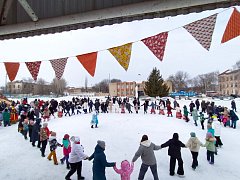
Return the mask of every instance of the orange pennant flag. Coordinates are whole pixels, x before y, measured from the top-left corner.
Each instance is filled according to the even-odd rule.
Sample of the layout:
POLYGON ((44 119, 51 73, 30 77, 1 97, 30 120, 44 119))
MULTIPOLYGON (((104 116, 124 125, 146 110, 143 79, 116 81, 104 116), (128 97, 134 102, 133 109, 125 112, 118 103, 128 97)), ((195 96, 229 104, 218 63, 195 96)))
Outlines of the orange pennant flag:
POLYGON ((132 43, 129 43, 124 45, 116 47, 115 47, 108 49, 111 54, 112 54, 122 67, 127 71, 127 68, 128 70, 131 55, 132 43))
POLYGON ((76 56, 79 61, 88 72, 93 78, 94 76, 96 67, 97 53, 98 52, 94 52, 86 54, 76 56))
POLYGON ((4 62, 5 68, 6 70, 10 81, 12 82, 15 78, 19 69, 20 63, 16 63, 4 62))
POLYGON ((222 39, 221 43, 224 43, 240 35, 240 15, 239 11, 235 8, 234 8, 233 12, 229 20, 224 33, 222 39))

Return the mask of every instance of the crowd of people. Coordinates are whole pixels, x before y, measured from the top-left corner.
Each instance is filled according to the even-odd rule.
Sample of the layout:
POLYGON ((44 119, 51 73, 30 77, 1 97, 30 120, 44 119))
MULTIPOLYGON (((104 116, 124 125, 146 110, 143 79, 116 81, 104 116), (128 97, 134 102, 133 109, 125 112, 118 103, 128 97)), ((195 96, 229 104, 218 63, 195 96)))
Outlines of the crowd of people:
POLYGON ((64 178, 68 180, 77 171, 78 179, 85 179, 82 175, 82 160, 93 160, 93 180, 99 180, 106 179, 105 170, 106 167, 112 167, 120 175, 122 180, 129 180, 134 168, 134 163, 141 156, 142 164, 139 173, 138 179, 143 180, 146 172, 150 166, 154 180, 159 180, 158 176, 156 160, 154 153, 155 150, 159 150, 168 146, 168 154, 170 157, 170 165, 169 172, 170 176, 175 175, 175 171, 176 161, 178 161, 177 175, 184 176, 183 161, 181 155, 181 148, 189 148, 193 159, 192 164, 193 171, 198 167, 198 153, 201 146, 206 148, 207 152, 207 159, 210 164, 214 164, 214 155, 217 155, 217 148, 221 148, 223 144, 221 140, 221 127, 231 127, 235 129, 238 118, 236 114, 236 104, 234 100, 231 103, 231 109, 221 106, 216 106, 214 102, 206 102, 202 99, 201 104, 197 98, 195 102, 191 101, 189 105, 189 112, 186 104, 181 110, 179 103, 175 99, 172 103, 168 98, 166 101, 160 100, 160 102, 145 100, 141 106, 139 99, 135 98, 132 103, 128 98, 112 98, 108 97, 105 101, 97 99, 94 101, 89 98, 72 98, 72 102, 63 100, 59 102, 53 99, 51 101, 35 100, 29 103, 26 97, 20 101, 12 101, 11 105, 4 102, 0 102, 0 125, 6 127, 18 122, 18 130, 27 141, 28 138, 34 148, 37 145, 41 152, 41 156, 45 158, 45 151, 48 143, 49 144, 50 152, 47 158, 50 162, 53 158, 53 164, 58 165, 56 153, 57 147, 63 147, 63 156, 60 160, 61 164, 66 163, 66 168, 70 170, 64 178), (203 131, 207 123, 207 130, 204 144, 196 136, 196 132, 191 132, 188 142, 184 143, 180 141, 178 133, 174 133, 172 138, 166 142, 160 145, 156 145, 149 140, 147 135, 143 135, 141 140, 140 145, 131 162, 127 160, 123 160, 120 169, 118 169, 115 162, 107 162, 105 152, 105 141, 98 140, 93 154, 89 156, 84 153, 84 147, 81 145, 79 137, 65 134, 61 142, 57 142, 57 133, 48 129, 48 122, 51 118, 56 118, 56 113, 59 119, 64 115, 69 116, 80 114, 92 113, 91 128, 98 128, 98 113, 119 113, 123 114, 127 112, 132 113, 131 107, 133 106, 137 115, 142 105, 144 114, 150 113, 153 114, 165 115, 173 117, 173 110, 176 110, 176 118, 183 119, 189 123, 191 115, 194 123, 197 127, 199 120, 203 131), (147 110, 150 106, 150 111, 147 110))

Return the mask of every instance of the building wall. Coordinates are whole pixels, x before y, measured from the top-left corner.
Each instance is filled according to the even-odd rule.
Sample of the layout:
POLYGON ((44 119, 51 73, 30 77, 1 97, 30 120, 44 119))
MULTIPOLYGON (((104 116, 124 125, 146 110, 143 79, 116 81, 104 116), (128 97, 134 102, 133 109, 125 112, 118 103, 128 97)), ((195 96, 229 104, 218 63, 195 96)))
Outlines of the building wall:
MULTIPOLYGON (((145 95, 144 90, 145 85, 145 81, 139 82, 141 83, 137 83, 134 81, 132 82, 123 82, 109 83, 109 95, 112 96, 118 96, 131 97, 135 97, 136 94, 135 91, 136 86, 138 86, 138 94, 143 96, 145 95)), ((172 92, 172 83, 171 81, 167 81, 165 82, 169 88, 169 92, 172 92)))
POLYGON ((223 73, 222 73, 218 76, 219 90, 219 94, 225 95, 229 95, 233 94, 240 95, 240 70, 237 70, 233 71, 227 71, 223 73))

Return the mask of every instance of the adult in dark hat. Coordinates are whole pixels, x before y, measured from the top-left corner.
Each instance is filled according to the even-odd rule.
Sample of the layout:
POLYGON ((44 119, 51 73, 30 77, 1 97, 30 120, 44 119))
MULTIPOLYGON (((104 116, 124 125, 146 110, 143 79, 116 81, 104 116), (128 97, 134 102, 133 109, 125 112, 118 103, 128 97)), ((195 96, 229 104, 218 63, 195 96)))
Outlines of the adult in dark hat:
POLYGON ((92 167, 93 173, 93 180, 106 180, 105 169, 107 167, 114 167, 116 163, 114 162, 110 162, 112 163, 107 162, 105 153, 104 152, 106 146, 104 141, 98 140, 95 149, 94 153, 88 158, 90 160, 94 159, 93 162, 93 169, 92 167))
POLYGON ((151 170, 154 178, 154 180, 159 180, 158 176, 156 159, 155 156, 154 151, 157 150, 161 149, 161 147, 156 145, 149 140, 147 135, 143 135, 141 140, 140 145, 132 160, 132 162, 135 162, 140 156, 142 160, 142 163, 139 174, 138 179, 139 180, 143 180, 146 173, 149 167, 150 167, 151 170))
POLYGON ((168 150, 168 154, 170 157, 170 175, 173 176, 174 176, 175 172, 175 168, 176 160, 178 161, 178 167, 177 174, 180 176, 184 176, 183 161, 181 155, 181 147, 186 147, 179 139, 178 133, 174 133, 173 136, 173 138, 168 140, 168 141, 161 145, 161 148, 169 147, 168 150))

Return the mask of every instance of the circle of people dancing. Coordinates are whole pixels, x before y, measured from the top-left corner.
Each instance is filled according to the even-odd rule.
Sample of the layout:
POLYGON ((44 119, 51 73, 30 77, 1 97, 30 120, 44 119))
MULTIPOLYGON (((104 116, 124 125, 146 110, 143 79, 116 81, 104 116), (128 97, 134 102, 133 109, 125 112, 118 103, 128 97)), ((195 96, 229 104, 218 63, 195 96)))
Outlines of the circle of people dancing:
POLYGON ((160 100, 158 105, 154 100, 149 105, 149 100, 145 100, 141 106, 139 99, 134 98, 132 106, 127 98, 108 98, 105 102, 96 99, 94 103, 90 98, 74 98, 68 102, 64 100, 59 103, 53 99, 49 102, 40 100, 35 100, 29 104, 26 97, 20 102, 14 102, 10 105, 4 102, 0 102, 0 125, 6 127, 18 122, 18 130, 24 137, 27 141, 28 136, 33 147, 37 146, 41 152, 41 156, 45 158, 45 152, 48 142, 49 144, 50 152, 47 158, 50 162, 53 158, 53 164, 58 165, 56 153, 57 147, 63 147, 63 156, 60 160, 61 165, 66 163, 66 168, 70 170, 65 177, 66 180, 70 180, 71 177, 76 171, 78 179, 86 179, 82 175, 82 160, 93 160, 92 174, 93 180, 106 180, 105 167, 113 167, 114 171, 119 174, 122 180, 129 180, 134 168, 134 164, 140 156, 142 163, 139 172, 138 179, 143 180, 148 169, 150 167, 154 180, 158 180, 157 163, 154 152, 155 151, 168 147, 168 155, 170 156, 169 169, 169 175, 174 177, 175 173, 176 160, 178 163, 176 174, 180 177, 184 177, 183 160, 181 154, 181 148, 189 148, 192 158, 192 169, 195 170, 198 166, 198 156, 200 147, 206 147, 206 153, 208 163, 213 165, 219 148, 223 146, 221 139, 221 126, 230 127, 236 130, 236 124, 238 117, 236 114, 236 104, 234 100, 231 101, 231 108, 230 111, 227 107, 217 106, 212 102, 206 102, 202 100, 201 104, 197 98, 194 104, 193 100, 189 105, 189 112, 186 105, 183 106, 183 114, 176 99, 173 103, 174 107, 171 107, 171 103, 168 98, 166 101, 160 100), (174 133, 171 139, 160 145, 157 145, 150 141, 147 135, 143 135, 140 141, 139 147, 131 161, 123 160, 118 168, 116 162, 108 162, 105 153, 106 143, 102 140, 98 140, 94 152, 89 156, 85 154, 84 149, 78 136, 72 136, 65 134, 60 144, 57 140, 56 132, 48 130, 48 122, 51 116, 55 117, 55 111, 60 119, 64 114, 70 116, 75 115, 75 109, 77 114, 86 113, 92 113, 91 128, 98 128, 98 113, 103 113, 114 112, 125 113, 125 108, 129 113, 133 113, 130 107, 134 107, 136 114, 142 105, 144 108, 144 114, 148 114, 148 107, 151 107, 150 113, 155 115, 157 110, 159 110, 159 115, 165 115, 165 109, 168 117, 173 117, 172 109, 176 110, 176 118, 185 120, 185 122, 190 122, 189 113, 197 127, 199 120, 203 131, 205 128, 204 123, 207 119, 207 130, 204 144, 199 140, 195 132, 191 132, 187 143, 180 142, 178 133, 174 133))

